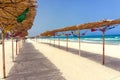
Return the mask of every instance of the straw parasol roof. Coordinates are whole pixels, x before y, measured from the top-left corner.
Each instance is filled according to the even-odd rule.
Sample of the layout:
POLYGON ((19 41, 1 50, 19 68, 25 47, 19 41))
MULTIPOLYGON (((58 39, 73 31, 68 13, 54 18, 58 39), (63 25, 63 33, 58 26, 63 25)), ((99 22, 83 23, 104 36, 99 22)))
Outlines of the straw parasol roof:
POLYGON ((55 34, 57 32, 69 31, 74 30, 78 30, 87 29, 96 28, 108 26, 112 26, 115 25, 120 24, 120 19, 115 19, 117 20, 104 20, 96 22, 85 23, 83 24, 78 25, 68 26, 64 28, 56 29, 52 31, 42 33, 41 37, 43 34, 45 36, 52 33, 53 34, 54 33, 55 34))
POLYGON ((68 31, 73 30, 77 30, 77 29, 76 25, 72 25, 74 26, 68 26, 64 28, 62 28, 62 31, 68 31))
POLYGON ((101 27, 110 26, 118 24, 120 24, 120 19, 115 19, 117 20, 104 20, 96 22, 87 23, 83 24, 77 26, 78 30, 84 29, 97 28, 101 27))
POLYGON ((46 36, 51 35, 52 36, 51 32, 53 31, 47 31, 40 34, 42 36, 46 36))
POLYGON ((0 14, 1 12, 0 17, 0 28, 4 29, 8 31, 17 31, 15 32, 22 30, 22 29, 26 29, 27 30, 31 28, 36 14, 36 10, 37 4, 36 0, 0 0, 0 14))

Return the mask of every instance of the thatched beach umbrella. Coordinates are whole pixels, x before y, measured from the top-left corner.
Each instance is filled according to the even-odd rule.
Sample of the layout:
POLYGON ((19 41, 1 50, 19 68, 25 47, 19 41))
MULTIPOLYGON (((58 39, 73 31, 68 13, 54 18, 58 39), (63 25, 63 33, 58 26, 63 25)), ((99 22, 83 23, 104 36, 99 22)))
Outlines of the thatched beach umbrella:
POLYGON ((1 26, 0 27, 2 31, 2 46, 3 60, 3 78, 7 77, 6 76, 5 67, 5 57, 4 42, 4 35, 7 29, 8 30, 13 30, 11 29, 15 28, 15 26, 11 27, 9 27, 9 25, 13 25, 17 23, 18 24, 25 20, 27 16, 27 12, 28 13, 32 11, 29 11, 30 7, 32 7, 36 4, 34 4, 36 0, 31 0, 33 1, 29 0, 30 1, 26 0, 13 0, 15 1, 11 0, 2 0, 0 3, 0 11, 1 15, 0 13, 0 19, 1 23, 0 24, 1 26))
MULTIPOLYGON (((96 28, 108 26, 112 26, 118 24, 120 24, 120 19, 115 19, 117 20, 105 20, 97 22, 88 23, 82 24, 77 26, 79 30, 83 29, 96 28)), ((103 47, 102 60, 102 64, 106 63, 105 62, 105 45, 104 32, 102 32, 102 37, 103 47)))
MULTIPOLYGON (((25 21, 20 24, 16 23, 15 22, 14 27, 9 28, 8 26, 9 29, 7 30, 13 30, 11 31, 10 31, 12 35, 13 35, 13 32, 15 34, 19 31, 24 32, 22 31, 27 30, 31 28, 34 17, 30 18, 32 17, 28 17, 28 18, 25 19, 27 20, 23 20, 25 21)), ((14 54, 13 41, 13 36, 12 37, 11 35, 12 45, 12 59, 14 62, 14 54)), ((17 49, 16 52, 17 54, 17 49)), ((16 42, 16 44, 17 44, 17 43, 16 42)), ((17 48, 17 47, 16 46, 16 48, 17 48)))
MULTIPOLYGON (((120 24, 120 19, 116 19, 116 20, 102 20, 102 21, 98 21, 98 22, 90 22, 90 23, 81 24, 76 26, 69 26, 64 28, 56 29, 54 31, 58 32, 71 31, 71 30, 83 30, 84 29, 100 28, 100 27, 113 26, 114 25, 120 24)), ((103 60, 102 61, 103 64, 104 64, 104 60, 106 60, 104 58, 105 53, 104 52, 105 51, 105 48, 104 45, 106 44, 104 43, 104 32, 102 33, 102 38, 103 38, 103 58, 102 58, 103 60)), ((80 51, 80 35, 79 35, 79 51, 80 51)), ((44 33, 43 35, 45 35, 44 33)), ((79 54, 81 53, 79 52, 79 54)), ((80 34, 80 33, 79 33, 80 34)))
MULTIPOLYGON (((75 26, 77 25, 72 25, 74 26, 68 26, 64 28, 58 29, 55 31, 59 32, 72 31, 79 29, 75 26)), ((66 38, 66 49, 68 52, 68 39, 69 35, 67 35, 66 38)))
MULTIPOLYGON (((64 28, 58 30, 61 31, 61 30, 64 31, 70 31, 77 30, 77 29, 76 25, 72 25, 74 26, 68 26, 64 28)), ((68 40, 69 34, 66 34, 66 49, 68 52, 68 40)))

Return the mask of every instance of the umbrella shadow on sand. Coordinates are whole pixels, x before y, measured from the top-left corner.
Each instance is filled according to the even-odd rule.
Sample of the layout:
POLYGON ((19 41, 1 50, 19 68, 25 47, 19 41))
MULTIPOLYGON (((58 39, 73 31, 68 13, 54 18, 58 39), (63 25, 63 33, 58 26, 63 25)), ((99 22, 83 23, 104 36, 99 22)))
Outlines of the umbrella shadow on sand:
MULTIPOLYGON (((105 62, 104 66, 108 67, 117 71, 120 71, 120 59, 118 58, 113 57, 109 56, 105 56, 105 62)), ((101 64, 102 64, 102 54, 98 54, 85 51, 81 50, 80 53, 81 51, 80 56, 88 59, 98 63, 101 64)), ((79 52, 78 49, 68 48, 68 52, 70 52, 74 54, 79 56, 79 52)), ((66 51, 66 47, 62 46, 60 46, 60 48, 59 47, 58 45, 55 45, 47 43, 43 43, 43 44, 47 44, 54 47, 58 48, 66 51)))
POLYGON ((39 51, 35 49, 33 45, 29 43, 25 43, 23 48, 22 48, 20 52, 17 56, 14 62, 15 63, 11 70, 10 71, 6 79, 7 80, 65 80, 65 79, 62 75, 62 74, 57 67, 48 60, 42 53, 38 52, 39 51))

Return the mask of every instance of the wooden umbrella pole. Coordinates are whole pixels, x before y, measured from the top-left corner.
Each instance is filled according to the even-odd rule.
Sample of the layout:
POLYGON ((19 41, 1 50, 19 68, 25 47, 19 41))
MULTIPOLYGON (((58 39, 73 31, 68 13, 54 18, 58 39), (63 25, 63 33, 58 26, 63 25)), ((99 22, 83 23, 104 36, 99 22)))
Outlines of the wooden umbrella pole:
POLYGON ((19 41, 19 52, 20 54, 21 44, 21 38, 19 41))
POLYGON ((22 38, 20 41, 20 50, 22 47, 22 38))
POLYGON ((66 43, 66 49, 68 52, 68 36, 67 34, 66 43))
POLYGON ((102 31, 102 35, 103 47, 103 52, 102 61, 103 66, 105 62, 105 42, 104 35, 104 31, 102 31))
POLYGON ((51 44, 51 37, 50 39, 50 46, 51 44))
POLYGON ((22 46, 23 48, 24 40, 24 39, 22 39, 22 46))
POLYGON ((80 30, 79 32, 79 37, 78 35, 79 45, 79 55, 81 55, 80 48, 80 30))
POLYGON ((21 41, 21 47, 19 48, 22 48, 22 38, 21 41))
POLYGON ((14 61, 14 48, 13 37, 11 37, 12 41, 12 61, 14 61))
POLYGON ((17 38, 16 40, 16 56, 17 54, 17 38))
POLYGON ((22 49, 23 47, 23 38, 22 40, 22 49))
POLYGON ((59 49, 60 47, 60 36, 58 39, 59 49))
POLYGON ((20 51, 20 41, 18 41, 18 54, 20 51))
POLYGON ((36 37, 36 43, 37 41, 37 35, 36 37))
POLYGON ((4 40, 4 30, 2 30, 2 52, 3 64, 3 78, 6 78, 6 72, 5 59, 5 53, 4 40))
POLYGON ((55 35, 54 37, 54 48, 55 46, 55 35))
POLYGON ((21 40, 21 49, 22 47, 22 38, 21 40))

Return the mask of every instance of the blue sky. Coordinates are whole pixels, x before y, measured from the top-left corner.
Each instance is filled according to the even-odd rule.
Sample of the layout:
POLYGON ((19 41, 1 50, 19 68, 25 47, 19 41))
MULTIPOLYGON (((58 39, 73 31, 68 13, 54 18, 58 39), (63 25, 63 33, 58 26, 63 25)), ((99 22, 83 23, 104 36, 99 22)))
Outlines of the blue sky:
MULTIPOLYGON (((120 0, 37 0, 38 4, 37 13, 34 21, 34 25, 32 27, 30 31, 29 29, 29 36, 34 36, 39 34, 47 30, 51 30, 59 28, 63 28, 64 27, 69 26, 91 22, 99 21, 105 19, 119 19, 120 17, 120 0)), ((106 32, 106 34, 120 34, 120 26, 117 26, 117 27, 113 29, 106 32)), ((87 35, 101 34, 100 32, 96 32, 92 33, 93 32, 88 32, 87 35)))

